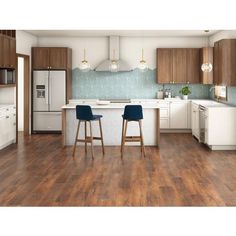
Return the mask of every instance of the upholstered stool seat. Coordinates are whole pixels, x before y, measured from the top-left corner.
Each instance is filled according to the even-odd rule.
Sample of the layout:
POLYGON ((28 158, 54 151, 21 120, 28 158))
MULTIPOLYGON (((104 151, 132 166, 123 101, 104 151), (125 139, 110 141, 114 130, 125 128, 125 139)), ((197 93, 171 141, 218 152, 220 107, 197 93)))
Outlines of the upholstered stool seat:
POLYGON ((124 147, 126 142, 140 142, 141 146, 141 151, 144 155, 145 157, 145 150, 143 137, 142 128, 142 123, 143 115, 142 106, 140 105, 126 105, 124 110, 124 114, 122 116, 123 120, 122 124, 122 128, 121 147, 121 155, 123 158, 123 153, 124 147), (138 122, 139 124, 140 136, 126 136, 128 122, 133 122, 131 121, 138 122))
POLYGON ((79 120, 76 134, 74 146, 73 151, 73 156, 74 158, 77 142, 84 142, 85 144, 85 152, 87 152, 87 143, 91 143, 92 158, 94 158, 93 145, 93 140, 101 140, 102 145, 103 155, 105 152, 103 138, 102 128, 101 121, 102 115, 93 115, 91 107, 87 105, 77 105, 76 108, 76 118, 79 120), (100 135, 100 137, 94 137, 93 138, 91 121, 99 121, 100 135), (85 128, 85 138, 83 139, 78 139, 80 126, 81 122, 84 122, 85 128), (90 136, 87 136, 87 121, 90 125, 90 136))

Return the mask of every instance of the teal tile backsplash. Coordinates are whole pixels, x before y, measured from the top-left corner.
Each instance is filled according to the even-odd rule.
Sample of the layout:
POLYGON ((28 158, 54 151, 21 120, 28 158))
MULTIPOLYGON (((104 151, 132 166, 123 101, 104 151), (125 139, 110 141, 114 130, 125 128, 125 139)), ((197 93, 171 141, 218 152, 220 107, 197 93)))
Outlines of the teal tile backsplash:
MULTIPOLYGON (((77 68, 74 68, 72 75, 72 96, 74 99, 103 98, 107 99, 111 98, 115 99, 124 98, 156 98, 156 94, 158 90, 163 89, 163 85, 156 83, 156 69, 142 72, 138 69, 128 72, 120 72, 116 73, 106 72, 97 72, 95 71, 83 72, 77 68)), ((192 92, 189 98, 209 98, 209 85, 202 85, 189 85, 192 92)), ((183 85, 165 85, 164 88, 171 89, 174 96, 179 95, 179 91, 183 85)))

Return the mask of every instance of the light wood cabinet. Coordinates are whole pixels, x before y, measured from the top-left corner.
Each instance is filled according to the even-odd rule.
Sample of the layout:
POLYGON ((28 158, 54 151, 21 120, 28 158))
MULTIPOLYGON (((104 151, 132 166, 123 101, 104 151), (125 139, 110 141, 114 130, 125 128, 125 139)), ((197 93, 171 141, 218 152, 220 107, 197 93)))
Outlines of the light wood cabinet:
POLYGON ((50 69, 49 58, 49 48, 45 48, 37 47, 36 48, 32 48, 32 68, 35 69, 50 69))
POLYGON ((200 64, 200 49, 198 48, 188 48, 187 50, 186 48, 187 57, 186 55, 187 61, 187 74, 186 79, 187 83, 194 84, 199 84, 200 82, 200 69, 201 71, 200 64))
POLYGON ((1 35, 0 36, 0 68, 12 69, 16 68, 16 42, 15 38, 10 38, 9 36, 1 35))
MULTIPOLYGON (((200 66, 205 63, 211 63, 213 66, 214 68, 213 55, 213 47, 208 47, 204 48, 201 48, 200 51, 200 66)), ((213 70, 210 72, 203 72, 201 69, 200 71, 200 80, 202 84, 213 84, 213 70)))
POLYGON ((157 50, 157 82, 163 84, 172 82, 172 49, 160 48, 158 49, 157 50))
POLYGON ((177 49, 173 49, 173 54, 172 52, 173 58, 172 57, 173 63, 173 72, 172 83, 186 83, 187 79, 186 81, 187 62, 187 56, 186 49, 179 48, 177 49))
POLYGON ((166 83, 170 83, 174 84, 175 83, 179 84, 188 83, 194 84, 195 83, 200 83, 200 55, 199 48, 161 48, 157 50, 157 83, 165 84, 166 83))
POLYGON ((32 50, 32 67, 34 70, 38 69, 42 69, 61 70, 65 70, 69 68, 71 68, 71 49, 63 47, 33 47, 32 50))
POLYGON ((214 68, 213 66, 214 74, 214 78, 213 80, 215 85, 234 86, 236 86, 236 39, 224 39, 219 41, 214 44, 214 68))

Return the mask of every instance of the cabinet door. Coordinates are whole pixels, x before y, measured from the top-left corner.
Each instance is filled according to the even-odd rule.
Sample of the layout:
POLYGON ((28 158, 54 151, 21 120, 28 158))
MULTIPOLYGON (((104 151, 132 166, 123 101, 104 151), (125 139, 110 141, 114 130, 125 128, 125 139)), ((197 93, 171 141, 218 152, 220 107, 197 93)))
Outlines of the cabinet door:
POLYGON ((49 48, 45 48, 35 47, 36 48, 32 48, 32 65, 33 69, 49 69, 49 48))
POLYGON ((211 47, 207 47, 205 48, 201 48, 200 51, 200 68, 202 64, 208 62, 212 64, 213 66, 213 70, 210 72, 204 72, 200 69, 200 80, 202 84, 213 84, 213 74, 214 66, 215 66, 213 62, 213 48, 211 47))
POLYGON ((200 83, 200 50, 197 48, 188 48, 187 50, 186 48, 187 56, 187 83, 193 84, 197 84, 200 83))
POLYGON ((192 107, 192 133, 195 137, 199 138, 199 116, 198 105, 193 104, 192 107))
POLYGON ((218 85, 219 83, 218 84, 219 78, 219 42, 215 42, 214 44, 213 55, 213 60, 214 64, 213 71, 213 83, 214 85, 218 85))
POLYGON ((16 68, 16 40, 14 39, 9 39, 9 52, 10 58, 9 60, 10 64, 10 68, 16 68))
POLYGON ((186 81, 187 75, 186 77, 187 69, 187 56, 186 49, 180 48, 176 48, 178 49, 173 49, 173 83, 186 83, 186 81))
POLYGON ((187 124, 187 103, 180 101, 182 102, 170 102, 170 128, 179 129, 186 129, 188 125, 187 124))
POLYGON ((0 68, 3 68, 3 36, 0 35, 0 68))
POLYGON ((67 48, 50 48, 50 69, 67 69, 67 48))
POLYGON ((157 48, 157 83, 163 83, 163 84, 172 82, 172 49, 159 48, 158 50, 157 48))
POLYGON ((16 137, 16 114, 12 113, 9 115, 9 140, 11 141, 15 141, 16 137))
POLYGON ((3 60, 3 67, 5 68, 9 68, 10 66, 10 42, 9 38, 5 37, 3 37, 3 54, 2 52, 3 60))

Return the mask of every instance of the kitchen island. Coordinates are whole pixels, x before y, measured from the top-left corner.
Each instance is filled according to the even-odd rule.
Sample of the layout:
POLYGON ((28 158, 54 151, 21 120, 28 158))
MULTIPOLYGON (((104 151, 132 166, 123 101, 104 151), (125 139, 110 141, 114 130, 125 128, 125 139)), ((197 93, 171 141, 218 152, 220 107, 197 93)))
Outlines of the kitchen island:
MULTIPOLYGON (((144 118, 142 124, 143 128, 144 142, 145 145, 155 146, 159 146, 160 136, 160 112, 158 103, 156 99, 133 99, 128 103, 112 103, 105 105, 98 105, 96 100, 90 99, 84 100, 70 100, 69 104, 62 107, 62 146, 69 146, 74 144, 74 143, 78 121, 76 118, 76 105, 90 105, 92 109, 94 114, 103 115, 102 122, 103 133, 104 139, 104 144, 110 146, 116 146, 121 144, 122 120, 122 115, 124 111, 124 107, 127 105, 136 105, 134 104, 142 105, 144 118)), ((127 135, 139 135, 139 130, 137 122, 131 122, 128 126, 127 135)), ((94 136, 99 136, 99 127, 98 122, 94 121, 92 124, 93 132, 94 136)), ((80 133, 80 137, 84 137, 84 124, 81 124, 80 133)), ((127 143, 127 145, 141 145, 138 143, 127 143)), ((94 142, 94 145, 100 145, 100 142, 94 142)))

